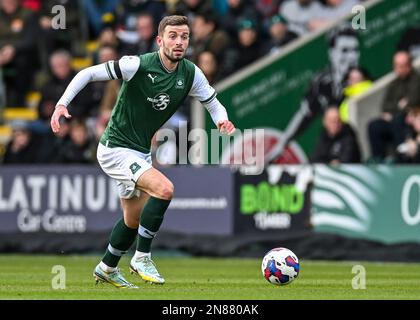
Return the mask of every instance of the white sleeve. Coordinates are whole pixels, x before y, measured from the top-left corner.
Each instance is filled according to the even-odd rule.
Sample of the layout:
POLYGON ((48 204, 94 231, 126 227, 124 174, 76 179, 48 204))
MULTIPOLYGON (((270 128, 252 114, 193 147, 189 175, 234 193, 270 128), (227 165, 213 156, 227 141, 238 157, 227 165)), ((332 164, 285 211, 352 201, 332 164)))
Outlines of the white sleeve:
POLYGON ((115 62, 115 70, 120 69, 120 73, 118 79, 122 79, 125 81, 130 81, 136 73, 138 70, 140 66, 140 58, 137 56, 124 56, 117 62, 115 62))
POLYGON ((67 107, 78 93, 90 82, 95 81, 102 81, 120 79, 127 81, 131 80, 137 71, 140 65, 140 58, 135 56, 125 56, 118 61, 109 61, 105 63, 86 68, 82 70, 75 76, 66 89, 63 95, 58 102, 57 105, 63 105, 67 107))
POLYGON ((196 66, 195 67, 195 73, 193 82, 192 87, 189 93, 189 95, 195 98, 201 102, 203 104, 208 103, 213 99, 216 97, 216 93, 214 89, 214 88, 211 87, 201 69, 196 66))
POLYGON ((189 93, 189 95, 195 98, 201 102, 206 108, 210 114, 214 123, 217 125, 218 122, 222 120, 228 120, 227 112, 224 106, 220 103, 216 97, 217 94, 213 87, 209 84, 206 78, 201 69, 195 66, 195 74, 192 87, 189 93))
POLYGON ((217 98, 214 98, 211 102, 204 104, 204 105, 210 114, 214 123, 217 127, 218 122, 224 120, 228 120, 228 117, 227 112, 224 106, 219 102, 217 98))

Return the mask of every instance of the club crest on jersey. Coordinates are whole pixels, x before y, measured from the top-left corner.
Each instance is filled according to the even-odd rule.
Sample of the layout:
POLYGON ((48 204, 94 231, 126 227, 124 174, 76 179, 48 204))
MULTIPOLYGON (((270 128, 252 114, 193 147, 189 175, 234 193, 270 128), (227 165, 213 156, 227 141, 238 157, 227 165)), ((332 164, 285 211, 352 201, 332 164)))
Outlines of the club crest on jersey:
POLYGON ((170 98, 168 94, 164 93, 159 93, 159 94, 154 97, 155 98, 149 98, 148 96, 147 100, 152 103, 153 108, 156 110, 161 111, 165 110, 168 106, 170 102, 170 98))
POLYGON ((184 84, 185 82, 183 78, 179 78, 176 80, 176 84, 175 88, 178 89, 184 89, 184 84))

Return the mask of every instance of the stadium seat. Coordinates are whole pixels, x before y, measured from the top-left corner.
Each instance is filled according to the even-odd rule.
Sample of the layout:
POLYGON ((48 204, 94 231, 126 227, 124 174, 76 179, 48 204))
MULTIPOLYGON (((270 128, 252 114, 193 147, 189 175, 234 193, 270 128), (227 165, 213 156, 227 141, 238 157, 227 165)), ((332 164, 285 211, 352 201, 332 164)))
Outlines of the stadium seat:
POLYGON ((40 101, 41 101, 42 95, 39 91, 32 91, 28 93, 26 97, 26 102, 27 106, 31 109, 33 109, 37 108, 40 101))
POLYGON ((92 58, 90 57, 79 57, 77 58, 73 58, 72 61, 72 66, 76 71, 80 71, 80 70, 91 66, 93 62, 92 58))
POLYGON ((8 125, 1 125, 0 128, 0 155, 2 155, 1 151, 2 147, 3 147, 7 144, 11 137, 12 130, 10 126, 8 125))
POLYGON ((36 109, 26 108, 6 108, 3 115, 4 121, 22 120, 33 121, 38 119, 38 112, 36 109))
POLYGON ((99 46, 99 42, 97 41, 88 41, 86 44, 85 49, 86 47, 86 51, 90 54, 94 53, 98 48, 99 46))

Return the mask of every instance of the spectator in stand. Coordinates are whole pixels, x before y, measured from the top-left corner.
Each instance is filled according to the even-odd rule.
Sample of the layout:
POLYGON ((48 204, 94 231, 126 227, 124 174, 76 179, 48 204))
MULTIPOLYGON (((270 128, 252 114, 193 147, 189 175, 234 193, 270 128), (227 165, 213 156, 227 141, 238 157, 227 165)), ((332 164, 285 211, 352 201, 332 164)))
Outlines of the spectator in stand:
POLYGON ((83 0, 82 2, 86 15, 89 24, 90 32, 90 38, 94 39, 98 37, 102 30, 110 25, 115 24, 116 20, 116 10, 120 0, 83 0))
POLYGON ((214 11, 219 17, 223 17, 226 13, 228 10, 228 1, 226 0, 212 0, 212 7, 214 11))
POLYGON ((420 76, 414 69, 412 63, 412 58, 408 52, 401 51, 394 54, 393 65, 394 71, 396 78, 389 86, 386 91, 385 97, 382 106, 382 112, 381 117, 372 121, 368 125, 368 132, 370 145, 373 161, 380 162, 384 161, 389 156, 393 156, 389 151, 389 144, 393 144, 391 150, 395 150, 396 147, 406 139, 408 129, 405 120, 408 108, 420 105, 420 76))
POLYGON ((263 51, 271 54, 280 52, 283 47, 292 41, 298 38, 298 35, 292 31, 288 30, 288 24, 286 19, 280 15, 276 15, 271 18, 270 23, 269 31, 270 35, 270 39, 268 43, 267 48, 263 51))
POLYGON ((41 0, 20 0, 23 8, 29 9, 35 12, 39 12, 41 10, 41 6, 42 6, 41 0))
MULTIPOLYGON (((94 82, 97 83, 103 84, 102 90, 97 90, 97 94, 99 99, 99 117, 103 114, 107 114, 112 111, 116 101, 120 87, 120 80, 112 80, 114 81, 100 82, 94 82)), ((118 53, 114 47, 110 46, 105 46, 99 49, 99 63, 104 63, 108 61, 117 60, 119 59, 118 53)))
POLYGON ((323 118, 323 129, 311 159, 311 163, 341 164, 339 163, 356 163, 360 162, 360 150, 355 131, 348 124, 344 124, 340 119, 338 108, 335 106, 330 106, 325 112, 323 118))
POLYGON ((39 119, 45 122, 45 127, 49 129, 48 121, 53 113, 55 105, 59 98, 61 93, 66 87, 71 79, 72 74, 71 61, 71 55, 66 51, 61 50, 52 54, 49 60, 51 75, 50 79, 41 89, 41 100, 38 106, 39 119))
POLYGON ((31 88, 35 72, 39 67, 39 61, 37 43, 37 21, 34 13, 30 10, 21 7, 19 0, 0 0, 0 66, 3 70, 3 75, 6 86, 7 94, 7 106, 12 107, 20 107, 25 106, 25 102, 26 95, 31 88))
POLYGON ((120 0, 116 10, 118 28, 123 30, 130 31, 136 31, 137 19, 140 14, 147 13, 151 15, 154 21, 160 21, 162 17, 166 14, 166 5, 165 1, 147 0, 120 0))
POLYGON ((94 162, 93 157, 94 155, 92 145, 93 141, 90 139, 88 129, 85 122, 82 120, 72 120, 70 124, 70 130, 69 135, 70 139, 62 146, 58 152, 55 162, 62 163, 70 163, 85 164, 94 162))
POLYGON ((214 85, 217 81, 221 80, 220 75, 221 75, 221 71, 219 67, 218 62, 216 57, 212 52, 208 51, 204 51, 199 54, 198 58, 197 65, 203 72, 209 82, 210 85, 214 85))
POLYGON ((207 12, 212 10, 211 1, 209 0, 180 0, 176 6, 174 14, 187 16, 189 21, 193 21, 194 19, 196 14, 200 12, 207 12))
POLYGON ((3 164, 23 164, 38 163, 38 140, 32 131, 28 122, 21 120, 16 120, 11 124, 12 130, 12 135, 11 139, 6 148, 6 151, 3 160, 3 164))
POLYGON ((309 27, 310 31, 315 31, 339 19, 343 18, 343 17, 352 13, 352 8, 361 2, 358 0, 326 0, 326 5, 322 6, 321 10, 318 13, 309 23, 309 27))
POLYGON ((409 127, 411 131, 404 142, 399 145, 396 150, 396 163, 420 163, 420 106, 414 106, 408 110, 408 113, 406 118, 406 122, 409 127))
POLYGON ((70 124, 70 120, 65 118, 60 118, 60 128, 61 126, 60 132, 55 134, 50 131, 42 134, 41 136, 41 140, 38 146, 38 150, 39 160, 40 163, 52 163, 56 162, 57 156, 64 145, 67 145, 69 138, 70 124))
POLYGON ((260 14, 263 20, 267 20, 268 23, 272 17, 278 13, 279 7, 282 0, 255 0, 255 7, 256 9, 260 14))
MULTIPOLYGON (((89 83, 86 89, 90 95, 89 100, 88 100, 90 105, 86 108, 85 112, 82 113, 81 117, 86 118, 87 116, 89 125, 93 121, 97 121, 92 118, 95 118, 101 114, 105 110, 112 110, 116 101, 120 87, 120 80, 113 80, 111 81, 103 81, 93 82, 89 83)), ((98 64, 104 63, 110 61, 114 61, 119 60, 119 56, 114 46, 110 45, 106 45, 99 48, 97 54, 98 52, 98 64)))
POLYGON ((349 119, 348 101, 352 98, 361 94, 368 90, 372 87, 372 82, 371 78, 366 70, 362 68, 358 67, 352 67, 349 71, 346 77, 346 82, 347 86, 343 90, 343 95, 344 99, 339 107, 340 117, 344 123, 348 123, 349 119))
POLYGON ((48 65, 48 58, 55 50, 64 49, 75 54, 77 50, 76 49, 77 44, 83 39, 82 32, 80 27, 81 25, 78 1, 64 0, 44 0, 42 2, 39 14, 39 24, 41 28, 44 54, 43 60, 44 65, 48 65), (65 29, 57 29, 53 27, 52 22, 55 15, 52 12, 52 8, 57 5, 61 5, 66 9, 65 14, 65 29))
POLYGON ((311 31, 310 25, 310 21, 315 17, 319 17, 321 13, 322 9, 322 5, 318 1, 314 0, 287 0, 280 5, 279 13, 288 21, 290 30, 296 33, 300 36, 307 34, 311 31))
POLYGON ((237 36, 237 31, 240 21, 247 18, 258 22, 260 17, 254 7, 249 0, 227 0, 228 10, 221 22, 221 28, 227 32, 231 39, 235 39, 237 36))
POLYGON ((229 37, 226 32, 218 29, 218 24, 217 17, 210 11, 203 12, 198 12, 192 22, 192 53, 191 60, 196 63, 198 59, 199 54, 204 51, 209 51, 213 53, 217 58, 217 59, 221 59, 225 51, 229 44, 229 37))
POLYGON ((222 67, 228 73, 234 72, 250 64, 263 56, 264 45, 260 39, 256 23, 251 20, 245 19, 240 21, 238 28, 238 33, 237 38, 230 49, 229 49, 225 55, 224 64, 222 67))
MULTIPOLYGON (((49 80, 41 89, 41 93, 42 97, 38 107, 40 120, 44 121, 47 126, 49 126, 49 121, 55 106, 64 91, 72 79, 75 75, 75 72, 72 68, 71 63, 72 57, 66 50, 59 50, 50 57, 50 61, 51 75, 49 80)), ((88 85, 76 98, 71 105, 73 116, 76 117, 83 117, 88 115, 92 106, 92 95, 91 86, 88 85)))
POLYGON ((137 20, 136 29, 136 38, 131 41, 127 43, 122 42, 121 55, 137 55, 158 50, 158 46, 155 39, 157 35, 157 29, 154 22, 152 15, 147 13, 143 13, 138 16, 137 20))
POLYGON ((271 25, 271 19, 279 13, 279 8, 282 0, 253 0, 255 1, 254 5, 257 13, 258 13, 260 23, 261 35, 264 38, 269 38, 270 36, 269 30, 271 25))
POLYGON ((108 27, 102 31, 98 39, 98 48, 93 54, 93 64, 98 64, 100 63, 99 52, 101 48, 106 47, 113 47, 118 52, 122 51, 121 50, 122 44, 118 38, 116 33, 114 29, 110 27, 108 27))

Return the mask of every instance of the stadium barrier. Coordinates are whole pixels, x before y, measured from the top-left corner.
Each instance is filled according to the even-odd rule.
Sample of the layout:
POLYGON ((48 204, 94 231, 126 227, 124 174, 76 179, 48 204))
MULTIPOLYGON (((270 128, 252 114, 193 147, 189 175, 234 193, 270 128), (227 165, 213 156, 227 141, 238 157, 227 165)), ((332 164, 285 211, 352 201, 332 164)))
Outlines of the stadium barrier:
MULTIPOLYGON (((80 234, 88 232, 109 232, 122 213, 120 206, 117 188, 115 182, 109 178, 96 166, 32 166, 28 167, 12 166, 2 166, 0 170, 0 233, 30 233, 35 234, 41 232, 61 234, 80 234)), ((162 170, 176 185, 176 196, 171 203, 161 230, 184 233, 202 233, 218 235, 232 234, 233 230, 233 221, 230 216, 232 211, 232 198, 233 178, 229 169, 215 167, 195 168, 183 166, 179 166, 162 170)))
MULTIPOLYGON (((321 238, 328 241, 340 238, 343 243, 351 243, 352 239, 372 243, 382 248, 409 243, 420 246, 420 212, 419 199, 420 178, 418 166, 382 166, 346 165, 334 167, 322 165, 284 166, 272 165, 259 175, 245 175, 236 170, 213 166, 198 168, 187 166, 170 167, 162 170, 175 184, 175 195, 156 240, 156 246, 161 248, 183 250, 198 254, 219 255, 251 254, 250 247, 257 248, 260 243, 306 245, 315 241, 322 252, 321 238)), ((95 166, 38 166, 28 167, 4 166, 0 169, 0 252, 48 252, 57 253, 102 251, 106 247, 110 230, 121 214, 119 201, 115 183, 107 177, 95 166)))

